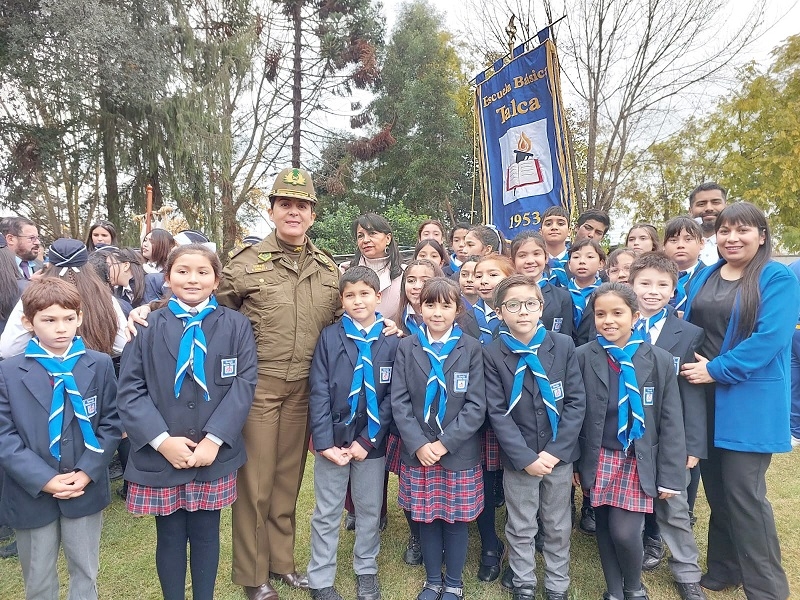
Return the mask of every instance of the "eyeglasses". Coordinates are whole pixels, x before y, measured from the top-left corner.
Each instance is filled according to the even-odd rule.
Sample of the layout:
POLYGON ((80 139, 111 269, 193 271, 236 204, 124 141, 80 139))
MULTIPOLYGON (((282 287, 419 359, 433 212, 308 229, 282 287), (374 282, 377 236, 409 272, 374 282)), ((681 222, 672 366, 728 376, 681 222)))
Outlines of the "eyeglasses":
POLYGON ((23 236, 21 235, 11 234, 15 237, 22 239, 26 239, 31 243, 33 243, 39 241, 40 239, 38 235, 23 236))
POLYGON ((620 273, 625 273, 629 274, 630 272, 630 267, 613 267, 608 269, 607 273, 611 275, 622 274, 620 273))
POLYGON ((513 313, 520 312, 523 304, 528 312, 534 312, 540 309, 543 303, 536 299, 530 299, 523 302, 516 300, 511 300, 501 303, 500 306, 505 308, 508 312, 513 313))

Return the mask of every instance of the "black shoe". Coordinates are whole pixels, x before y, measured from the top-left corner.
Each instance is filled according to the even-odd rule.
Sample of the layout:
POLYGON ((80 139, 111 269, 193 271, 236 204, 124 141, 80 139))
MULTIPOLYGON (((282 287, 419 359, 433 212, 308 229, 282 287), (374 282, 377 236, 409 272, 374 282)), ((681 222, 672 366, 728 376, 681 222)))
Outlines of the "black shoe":
POLYGON ((531 586, 522 586, 513 588, 512 595, 512 600, 535 600, 535 587, 531 586))
POLYGON ((501 586, 507 590, 507 591, 512 592, 514 587, 513 584, 514 573, 510 565, 503 571, 503 574, 501 580, 501 586))
POLYGON ((455 598, 463 598, 464 593, 463 590, 463 586, 449 586, 445 585, 442 589, 442 592, 440 596, 441 600, 450 600, 447 596, 451 596, 455 598))
POLYGON ((112 460, 108 467, 109 473, 109 479, 112 481, 119 479, 123 476, 123 471, 121 463, 118 457, 116 455, 112 460))
POLYGON ((741 584, 722 581, 715 578, 708 573, 704 573, 701 577, 699 584, 704 588, 711 591, 720 592, 738 587, 741 584))
POLYGON ((624 600, 650 600, 648 595, 648 591, 646 587, 642 584, 640 590, 634 591, 624 591, 624 600))
POLYGON ((407 565, 417 566, 422 564, 422 555, 419 537, 411 535, 408 540, 407 547, 403 555, 403 560, 407 565))
POLYGON ((355 529, 356 516, 353 513, 347 512, 345 517, 344 524, 345 529, 349 531, 354 531, 355 529))
POLYGON ((595 515, 593 507, 584 505, 581 509, 581 515, 578 528, 582 533, 594 536, 596 529, 596 524, 595 515))
POLYGON ((18 553, 16 540, 1 548, 0 549, 0 557, 1 559, 16 557, 18 553))
POLYGON ((545 600, 568 600, 568 592, 558 592, 546 589, 545 590, 545 600))
POLYGON ((499 542, 498 550, 494 551, 486 551, 481 553, 481 560, 478 571, 477 577, 480 581, 489 582, 496 580, 499 576, 501 571, 503 561, 505 557, 505 547, 503 543, 499 542), (496 564, 486 564, 485 559, 496 559, 496 564))
POLYGON ((680 583, 676 582, 675 585, 682 600, 708 600, 699 583, 680 583))
POLYGON ((423 585, 423 588, 417 597, 417 600, 438 600, 441 596, 442 592, 444 588, 442 584, 434 584, 426 581, 423 585))
POLYGON ((334 587, 325 587, 327 588, 315 589, 309 589, 312 600, 343 600, 342 596, 338 592, 334 587))
POLYGON ((608 592, 607 591, 603 593, 602 600, 620 600, 608 592))
POLYGON ((642 571, 651 571, 656 569, 660 564, 665 555, 665 549, 663 541, 660 537, 656 539, 645 535, 644 542, 644 549, 642 567, 642 571))
POLYGON ((388 519, 387 515, 384 515, 380 517, 379 526, 379 531, 382 532, 386 529, 388 523, 388 519))
POLYGON ((381 600, 381 594, 377 576, 373 574, 368 574, 366 575, 357 575, 357 600, 381 600))

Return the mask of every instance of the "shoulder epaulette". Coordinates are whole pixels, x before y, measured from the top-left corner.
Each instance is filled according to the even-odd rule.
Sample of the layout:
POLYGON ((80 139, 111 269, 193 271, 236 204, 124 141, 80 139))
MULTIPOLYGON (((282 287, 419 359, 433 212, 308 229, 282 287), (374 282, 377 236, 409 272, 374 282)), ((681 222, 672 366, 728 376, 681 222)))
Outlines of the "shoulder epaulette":
POLYGON ((321 249, 317 249, 314 254, 316 260, 320 263, 327 267, 332 272, 337 270, 338 268, 333 256, 326 251, 321 249))
POLYGON ((228 253, 228 260, 229 260, 236 256, 240 253, 247 248, 251 247, 254 244, 238 242, 228 253))

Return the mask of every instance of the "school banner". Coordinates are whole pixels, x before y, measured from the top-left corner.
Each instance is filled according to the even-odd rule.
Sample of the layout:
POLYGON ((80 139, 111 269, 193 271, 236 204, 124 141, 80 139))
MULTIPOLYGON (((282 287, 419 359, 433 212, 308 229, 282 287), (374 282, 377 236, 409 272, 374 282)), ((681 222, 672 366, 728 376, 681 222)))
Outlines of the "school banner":
POLYGON ((525 230, 540 230, 542 213, 550 206, 561 205, 569 211, 574 203, 566 125, 561 97, 559 68, 555 46, 549 36, 549 28, 537 34, 539 44, 534 46, 536 38, 514 49, 512 53, 475 78, 475 106, 481 173, 481 197, 485 222, 493 224, 509 239, 525 230))

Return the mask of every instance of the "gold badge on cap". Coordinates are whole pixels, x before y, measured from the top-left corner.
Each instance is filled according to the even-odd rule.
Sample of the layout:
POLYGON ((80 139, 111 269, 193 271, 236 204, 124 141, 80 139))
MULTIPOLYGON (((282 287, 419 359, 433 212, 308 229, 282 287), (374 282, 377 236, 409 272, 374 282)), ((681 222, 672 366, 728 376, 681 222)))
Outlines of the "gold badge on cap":
POLYGON ((284 177, 283 182, 287 184, 299 186, 306 186, 306 181, 299 168, 294 168, 289 171, 284 177))

